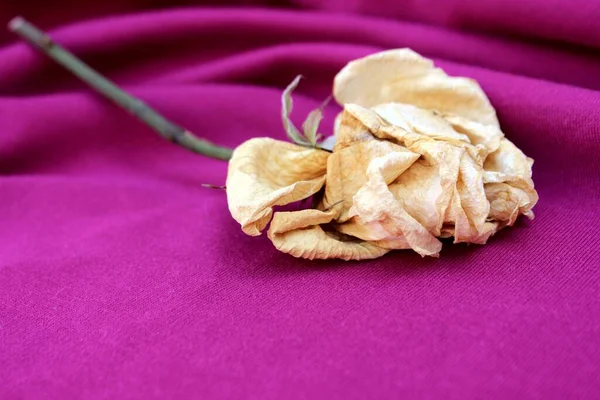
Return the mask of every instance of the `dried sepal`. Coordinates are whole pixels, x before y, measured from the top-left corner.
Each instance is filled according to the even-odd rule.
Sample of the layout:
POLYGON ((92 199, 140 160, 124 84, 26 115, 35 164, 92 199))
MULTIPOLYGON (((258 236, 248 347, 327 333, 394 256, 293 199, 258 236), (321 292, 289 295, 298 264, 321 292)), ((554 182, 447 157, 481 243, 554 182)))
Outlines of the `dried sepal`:
POLYGON ((311 111, 308 115, 302 126, 304 135, 312 147, 317 147, 320 136, 317 131, 321 121, 323 118, 323 114, 322 109, 318 108, 311 111))
POLYGON ((291 120, 290 116, 293 109, 293 104, 292 93, 298 85, 303 76, 299 75, 285 88, 282 94, 282 103, 281 116, 283 125, 287 135, 293 143, 304 146, 310 146, 311 144, 299 131, 291 120))
POLYGON ((307 147, 318 148, 322 150, 331 151, 335 139, 328 138, 321 142, 322 135, 318 133, 319 126, 323 118, 323 110, 332 98, 327 98, 320 106, 309 113, 302 125, 302 133, 297 129, 291 120, 290 116, 293 109, 293 104, 292 93, 297 87, 302 76, 299 75, 288 85, 282 94, 282 106, 281 115, 284 128, 289 139, 294 143, 298 145, 307 147))

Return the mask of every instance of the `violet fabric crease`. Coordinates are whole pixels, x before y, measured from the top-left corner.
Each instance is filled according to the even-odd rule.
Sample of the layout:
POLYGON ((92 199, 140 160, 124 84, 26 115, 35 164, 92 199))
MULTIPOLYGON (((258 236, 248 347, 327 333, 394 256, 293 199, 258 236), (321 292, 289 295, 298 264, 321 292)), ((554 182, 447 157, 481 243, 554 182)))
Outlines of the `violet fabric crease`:
MULTIPOLYGON (((229 214, 224 191, 202 188, 201 183, 224 184, 227 163, 198 156, 168 143, 25 44, 3 33, 0 51, 0 398, 5 399, 522 399, 592 399, 600 394, 600 211, 600 3, 586 0, 456 1, 435 8, 432 2, 386 1, 369 8, 366 1, 342 1, 234 2, 223 8, 208 8, 196 1, 180 2, 188 8, 154 10, 167 2, 134 1, 82 2, 56 1, 68 11, 47 14, 28 1, 0 6, 0 16, 18 12, 47 29, 58 42, 174 121, 216 143, 233 147, 252 137, 265 136, 286 140, 279 115, 281 90, 299 73, 305 76, 295 96, 294 120, 298 122, 330 93, 334 74, 349 60, 388 48, 408 47, 432 59, 450 74, 476 78, 496 108, 506 136, 535 160, 533 177, 540 195, 535 221, 523 220, 493 237, 486 246, 445 244, 440 259, 422 258, 410 251, 395 251, 378 260, 359 262, 299 260, 276 251, 266 236, 248 238, 229 214)), ((322 131, 329 133, 339 106, 329 104, 322 131)))

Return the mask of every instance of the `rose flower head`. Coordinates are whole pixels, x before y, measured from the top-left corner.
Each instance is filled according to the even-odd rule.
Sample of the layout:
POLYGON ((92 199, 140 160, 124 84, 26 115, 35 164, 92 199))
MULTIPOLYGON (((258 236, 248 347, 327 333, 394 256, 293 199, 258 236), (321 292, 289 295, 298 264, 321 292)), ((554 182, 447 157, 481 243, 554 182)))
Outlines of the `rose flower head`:
POLYGON ((335 100, 344 108, 336 119, 333 151, 326 150, 329 139, 320 144, 317 128, 322 115, 320 108, 310 113, 301 132, 288 120, 292 105, 291 92, 298 82, 294 81, 284 93, 282 119, 292 143, 268 138, 252 138, 236 148, 230 161, 226 185, 229 210, 247 235, 258 236, 269 225, 268 236, 277 249, 297 257, 312 259, 338 258, 348 260, 372 259, 395 249, 412 249, 423 256, 438 256, 442 246, 439 239, 453 237, 455 242, 483 244, 497 231, 513 224, 521 213, 533 219, 532 209, 539 199, 532 180, 532 160, 505 137, 501 130, 494 109, 478 84, 471 79, 449 76, 426 59, 407 48, 378 53, 350 62, 335 76, 333 93, 335 100), (314 199, 314 208, 292 211, 274 212, 273 208, 309 198, 314 199))

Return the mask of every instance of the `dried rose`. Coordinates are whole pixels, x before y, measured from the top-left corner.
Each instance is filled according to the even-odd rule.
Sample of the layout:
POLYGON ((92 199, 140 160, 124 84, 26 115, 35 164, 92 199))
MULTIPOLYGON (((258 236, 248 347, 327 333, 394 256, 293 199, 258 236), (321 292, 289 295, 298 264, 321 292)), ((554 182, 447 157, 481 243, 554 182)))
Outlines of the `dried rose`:
POLYGON ((439 238, 454 237, 454 242, 483 244, 499 229, 513 224, 521 213, 533 219, 532 209, 538 199, 531 176, 532 159, 527 157, 502 134, 493 107, 477 83, 470 79, 448 76, 430 61, 407 49, 382 52, 351 62, 339 72, 334 81, 334 98, 345 108, 336 121, 335 142, 332 153, 319 148, 317 130, 320 111, 311 113, 301 134, 288 119, 292 104, 289 94, 298 81, 289 86, 283 97, 283 122, 295 144, 264 138, 250 139, 235 150, 228 169, 227 194, 230 212, 247 235, 258 236, 271 221, 267 235, 278 249, 293 256, 311 259, 341 258, 347 260, 376 258, 393 249, 412 249, 424 256, 437 256, 442 246, 439 238), (316 208, 297 211, 273 211, 273 207, 289 204, 315 195, 319 199, 316 208))

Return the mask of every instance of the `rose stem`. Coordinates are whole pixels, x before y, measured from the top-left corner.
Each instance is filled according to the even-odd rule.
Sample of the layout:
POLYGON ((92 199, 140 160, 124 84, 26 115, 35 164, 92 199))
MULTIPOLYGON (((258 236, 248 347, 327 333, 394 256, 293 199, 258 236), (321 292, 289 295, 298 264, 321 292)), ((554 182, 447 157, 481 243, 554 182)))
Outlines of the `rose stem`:
POLYGON ((135 116, 154 130, 164 138, 197 153, 210 157, 223 160, 230 160, 232 153, 231 149, 213 144, 206 140, 198 137, 189 131, 175 124, 145 104, 139 99, 129 94, 52 40, 48 35, 21 17, 16 17, 9 22, 8 29, 35 46, 45 54, 98 92, 135 116))

